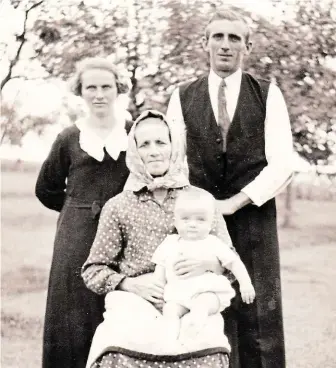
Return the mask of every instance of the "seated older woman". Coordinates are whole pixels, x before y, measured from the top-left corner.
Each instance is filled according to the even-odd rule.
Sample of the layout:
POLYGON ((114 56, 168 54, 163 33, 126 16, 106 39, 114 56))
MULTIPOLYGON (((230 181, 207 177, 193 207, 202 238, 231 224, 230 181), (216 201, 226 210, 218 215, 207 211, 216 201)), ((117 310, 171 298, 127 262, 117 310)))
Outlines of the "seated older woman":
MULTIPOLYGON (((169 339, 169 334, 165 334, 163 320, 160 310, 163 304, 163 286, 155 277, 153 273, 155 266, 151 261, 154 251, 167 235, 174 232, 173 215, 173 207, 178 193, 189 186, 187 165, 185 154, 185 135, 176 125, 171 125, 161 113, 151 110, 143 113, 135 122, 129 135, 129 145, 126 160, 130 175, 123 192, 107 202, 102 211, 97 234, 89 256, 83 267, 82 276, 88 288, 99 294, 106 294, 105 305, 104 322, 98 327, 92 344, 87 367, 121 368, 194 367, 211 367, 224 368, 228 367, 227 355, 230 349, 224 332, 223 321, 220 313, 209 316, 202 335, 184 342, 178 339, 169 339)), ((219 273, 222 269, 217 259, 196 260, 181 258, 175 265, 175 272, 182 277, 189 277, 211 271, 219 273)), ((223 219, 218 215, 213 224, 212 233, 230 243, 229 236, 223 219)), ((180 330, 183 331, 183 317, 180 330)))

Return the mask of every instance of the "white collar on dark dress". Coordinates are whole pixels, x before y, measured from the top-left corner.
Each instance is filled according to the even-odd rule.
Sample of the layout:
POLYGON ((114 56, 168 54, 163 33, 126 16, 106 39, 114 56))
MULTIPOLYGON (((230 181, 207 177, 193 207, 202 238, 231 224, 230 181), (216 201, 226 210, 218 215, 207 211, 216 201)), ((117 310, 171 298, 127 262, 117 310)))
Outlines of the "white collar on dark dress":
POLYGON ((112 129, 106 138, 101 138, 90 126, 87 122, 85 118, 77 120, 76 125, 80 131, 79 140, 80 147, 84 151, 89 155, 94 158, 98 161, 102 162, 104 158, 104 147, 109 155, 116 161, 122 151, 126 151, 128 143, 128 137, 125 128, 125 121, 118 121, 116 125, 112 129))

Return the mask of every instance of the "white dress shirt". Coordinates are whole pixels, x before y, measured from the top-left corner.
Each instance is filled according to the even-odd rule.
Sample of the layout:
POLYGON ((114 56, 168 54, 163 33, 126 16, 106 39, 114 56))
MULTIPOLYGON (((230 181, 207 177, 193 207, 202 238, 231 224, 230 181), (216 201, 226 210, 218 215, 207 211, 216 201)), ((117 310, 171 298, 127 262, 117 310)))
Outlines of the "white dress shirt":
MULTIPOLYGON (((280 90, 276 85, 271 83, 269 89, 266 106, 265 131, 265 152, 267 165, 252 182, 245 186, 242 190, 252 201, 255 205, 260 206, 281 192, 291 180, 293 171, 293 144, 289 117, 285 101, 280 90)), ((227 111, 229 116, 232 121, 237 104, 239 95, 242 76, 242 70, 238 69, 236 72, 225 78, 226 85, 225 90, 225 94, 227 102, 227 111)), ((183 125, 184 123, 178 87, 172 94, 167 111, 167 118, 183 125)), ((211 70, 208 79, 210 99, 215 118, 218 119, 218 89, 221 81, 221 77, 211 70)))

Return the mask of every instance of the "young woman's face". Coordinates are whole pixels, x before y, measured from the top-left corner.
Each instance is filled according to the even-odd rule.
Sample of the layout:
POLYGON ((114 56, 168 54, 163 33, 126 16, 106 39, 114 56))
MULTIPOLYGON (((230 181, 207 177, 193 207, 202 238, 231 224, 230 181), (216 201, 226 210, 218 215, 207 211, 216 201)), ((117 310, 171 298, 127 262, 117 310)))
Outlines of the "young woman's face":
POLYGON ((90 111, 93 115, 101 117, 106 116, 110 113, 112 107, 117 97, 117 89, 115 77, 113 73, 109 71, 101 69, 91 69, 84 72, 81 77, 82 88, 81 92, 82 96, 88 107, 90 111))
POLYGON ((148 171, 153 177, 158 176, 163 176, 169 169, 172 148, 170 139, 168 126, 159 118, 147 118, 139 123, 135 131, 135 138, 138 151, 140 156, 148 171))

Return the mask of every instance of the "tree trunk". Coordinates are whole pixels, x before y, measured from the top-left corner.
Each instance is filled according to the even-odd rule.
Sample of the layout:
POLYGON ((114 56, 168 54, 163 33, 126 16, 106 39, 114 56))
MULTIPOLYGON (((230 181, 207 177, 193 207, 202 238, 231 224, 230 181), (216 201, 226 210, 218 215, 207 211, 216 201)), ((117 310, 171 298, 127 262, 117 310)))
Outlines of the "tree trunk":
POLYGON ((20 42, 18 47, 12 60, 10 60, 10 64, 7 72, 0 84, 0 93, 2 92, 6 84, 12 79, 12 75, 13 69, 17 64, 19 60, 21 55, 22 49, 27 40, 26 36, 27 28, 27 22, 30 11, 42 4, 44 0, 41 0, 33 5, 25 11, 25 15, 23 25, 23 29, 20 35, 16 35, 16 39, 19 43, 20 42))

